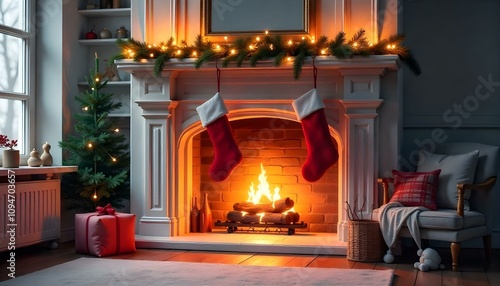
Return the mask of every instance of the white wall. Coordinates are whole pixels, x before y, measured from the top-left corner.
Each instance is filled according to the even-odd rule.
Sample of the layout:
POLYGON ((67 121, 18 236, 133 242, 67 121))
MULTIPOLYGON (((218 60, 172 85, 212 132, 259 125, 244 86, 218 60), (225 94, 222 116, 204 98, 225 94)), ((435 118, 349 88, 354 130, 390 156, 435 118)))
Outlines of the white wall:
MULTIPOLYGON (((475 1, 471 0, 463 1, 418 1, 404 0, 401 11, 403 16, 403 31, 407 36, 407 43, 422 67, 422 76, 414 77, 405 69, 403 89, 404 103, 403 160, 410 161, 410 153, 419 148, 420 142, 437 142, 431 137, 434 130, 443 129, 447 142, 458 141, 473 141, 500 146, 500 56, 499 52, 500 42, 500 17, 500 2, 495 0, 475 1), (490 81, 489 85, 484 83, 490 81)), ((500 248, 500 208, 496 208, 494 227, 493 243, 495 248, 500 248)), ((496 196, 494 204, 500 206, 500 183, 497 183, 494 189, 496 196)), ((474 244, 479 246, 483 243, 479 240, 474 244)))

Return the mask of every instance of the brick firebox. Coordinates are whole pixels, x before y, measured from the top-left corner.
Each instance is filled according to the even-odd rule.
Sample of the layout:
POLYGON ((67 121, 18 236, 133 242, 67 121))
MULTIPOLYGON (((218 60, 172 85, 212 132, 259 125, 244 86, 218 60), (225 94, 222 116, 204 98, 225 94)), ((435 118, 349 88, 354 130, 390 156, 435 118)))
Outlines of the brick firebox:
POLYGON ((247 199, 250 184, 258 185, 258 177, 261 172, 260 164, 263 164, 271 190, 279 186, 281 198, 288 197, 295 201, 295 209, 301 216, 301 220, 308 224, 307 229, 300 229, 296 231, 327 232, 337 232, 338 210, 338 171, 337 164, 329 168, 325 174, 319 181, 312 183, 305 180, 301 174, 301 169, 306 159, 307 149, 300 123, 287 120, 272 118, 259 118, 234 121, 231 124, 236 141, 243 155, 243 160, 228 179, 223 182, 214 182, 208 175, 208 170, 213 159, 213 147, 206 130, 194 137, 193 148, 193 196, 203 199, 203 193, 207 192, 214 220, 226 221, 227 212, 232 210, 233 204, 247 199))

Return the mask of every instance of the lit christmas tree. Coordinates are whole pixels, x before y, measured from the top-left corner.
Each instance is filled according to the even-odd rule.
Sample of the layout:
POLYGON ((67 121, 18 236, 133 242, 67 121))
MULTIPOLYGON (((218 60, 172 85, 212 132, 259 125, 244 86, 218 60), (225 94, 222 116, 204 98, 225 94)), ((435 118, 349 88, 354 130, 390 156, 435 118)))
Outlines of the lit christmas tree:
POLYGON ((95 60, 95 68, 86 79, 90 89, 75 97, 83 112, 74 114, 74 135, 67 135, 67 139, 58 143, 65 153, 64 165, 78 165, 78 172, 65 174, 62 178, 62 189, 64 198, 70 201, 69 208, 84 211, 94 211, 96 206, 110 203, 115 207, 119 208, 123 206, 122 200, 130 197, 129 182, 129 164, 128 147, 125 136, 121 134, 109 117, 111 111, 121 108, 121 103, 112 101, 113 94, 100 91, 106 86, 107 82, 102 80, 102 76, 99 72, 99 60, 96 53, 95 60))

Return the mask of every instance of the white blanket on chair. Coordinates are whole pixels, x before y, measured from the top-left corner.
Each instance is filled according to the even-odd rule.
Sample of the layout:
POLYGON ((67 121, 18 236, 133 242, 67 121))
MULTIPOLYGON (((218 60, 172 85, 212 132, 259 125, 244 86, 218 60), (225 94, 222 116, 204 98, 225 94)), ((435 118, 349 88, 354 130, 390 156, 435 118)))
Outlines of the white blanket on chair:
POLYGON ((414 240, 421 250, 421 244, 419 228, 417 217, 420 211, 429 210, 424 207, 406 207, 397 202, 392 202, 381 206, 379 213, 379 222, 383 238, 390 250, 394 243, 400 230, 403 226, 405 222, 414 240))

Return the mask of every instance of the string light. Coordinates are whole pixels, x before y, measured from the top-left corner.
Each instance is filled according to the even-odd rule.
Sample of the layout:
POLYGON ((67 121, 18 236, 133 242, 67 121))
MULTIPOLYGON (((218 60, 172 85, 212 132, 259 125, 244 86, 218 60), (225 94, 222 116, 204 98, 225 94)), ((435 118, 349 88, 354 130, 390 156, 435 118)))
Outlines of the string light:
POLYGON ((93 199, 96 200, 97 200, 97 195, 96 190, 94 190, 93 199))
POLYGON ((117 128, 115 129, 113 130, 118 133, 120 131, 119 128, 117 128))
MULTIPOLYGON (((128 58, 133 58, 136 60, 143 58, 152 58, 156 57, 159 60, 167 61, 171 58, 179 58, 188 57, 197 58, 196 65, 198 67, 202 65, 204 61, 211 60, 208 58, 198 58, 206 49, 205 46, 191 45, 189 46, 185 43, 177 45, 175 41, 171 40, 172 46, 167 46, 163 43, 159 43, 158 48, 153 49, 151 45, 146 43, 142 43, 128 39, 129 40, 119 44, 122 49, 122 55, 128 58), (168 57, 159 57, 164 53, 168 53, 168 57), (143 48, 147 49, 144 56, 143 48)), ((247 43, 247 50, 240 52, 248 54, 245 60, 249 59, 255 51, 260 52, 261 44, 268 46, 268 50, 274 51, 278 48, 284 50, 279 52, 284 52, 286 61, 293 61, 296 53, 297 49, 316 50, 322 55, 328 55, 335 56, 340 50, 331 50, 326 46, 332 46, 330 42, 320 44, 323 46, 317 46, 320 42, 316 41, 316 36, 299 36, 303 40, 294 42, 296 38, 291 38, 282 43, 287 46, 282 48, 282 44, 273 46, 276 40, 283 38, 278 34, 275 39, 267 38, 262 38, 262 34, 253 37, 253 42, 247 43)), ((353 51, 348 55, 351 57, 358 55, 362 52, 369 54, 387 54, 402 53, 407 49, 398 45, 400 41, 404 39, 403 35, 398 37, 390 43, 386 40, 382 40, 377 44, 368 42, 363 34, 365 31, 360 29, 352 42, 342 41, 341 45, 347 46, 353 51), (385 49, 386 50, 381 52, 380 48, 385 49)), ((233 47, 238 46, 240 39, 235 39, 235 43, 228 44, 229 36, 223 36, 224 41, 218 42, 207 48, 216 53, 216 57, 224 57, 241 53, 233 47)), ((420 68, 416 65, 407 60, 403 60, 411 66, 415 73, 420 74, 420 68)), ((264 34, 269 36, 269 31, 265 29, 264 34)), ((260 54, 257 54, 257 59, 260 59, 260 54)), ((310 52, 306 52, 309 57, 310 52)), ((233 61, 236 59, 227 59, 233 61)), ((158 75, 162 73, 159 70, 158 75)), ((247 39, 243 38, 243 42, 247 39)))
POLYGON ((83 107, 82 110, 84 111, 88 111, 89 109, 89 107, 85 106, 87 107, 83 107))
POLYGON ((88 148, 93 148, 93 144, 89 142, 87 145, 88 148))

